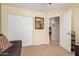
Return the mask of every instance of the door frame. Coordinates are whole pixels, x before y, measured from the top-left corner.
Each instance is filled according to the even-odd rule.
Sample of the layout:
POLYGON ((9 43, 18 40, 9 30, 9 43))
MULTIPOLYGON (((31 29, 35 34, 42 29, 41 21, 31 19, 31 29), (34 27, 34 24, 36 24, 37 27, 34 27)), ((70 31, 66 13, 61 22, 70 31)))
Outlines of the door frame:
MULTIPOLYGON (((51 17, 54 18, 54 17, 59 17, 59 23, 60 23, 60 18, 61 16, 59 15, 59 16, 50 16, 48 17, 48 39, 49 39, 49 27, 50 25, 49 24, 50 23, 49 20, 51 17)), ((59 38, 59 46, 60 46, 60 38, 59 38)), ((60 33, 59 33, 59 37, 60 37, 60 33)), ((50 40, 49 40, 49 44, 50 44, 50 40)), ((60 28, 60 25, 59 28, 60 28)), ((60 31, 59 31, 60 32, 60 31)))
MULTIPOLYGON (((59 19, 61 19, 61 15, 58 15, 58 16, 50 16, 48 17, 48 32, 49 32, 49 20, 51 17, 59 17, 59 19)), ((61 45, 60 45, 60 38, 59 38, 59 46, 65 50, 63 47, 61 47, 61 45)), ((72 26, 72 20, 71 20, 71 26, 72 26)), ((59 24, 61 20, 59 20, 59 24)), ((59 37, 60 37, 60 33, 59 33, 59 37)), ((49 35, 48 35, 48 39, 49 39, 49 35)), ((60 26, 59 27, 60 28, 60 26)), ((50 41, 49 42, 50 43, 50 41)), ((67 51, 67 52, 69 52, 67 51)), ((59 31, 60 32, 60 31, 59 31)), ((49 33, 48 33, 49 34, 49 33)))

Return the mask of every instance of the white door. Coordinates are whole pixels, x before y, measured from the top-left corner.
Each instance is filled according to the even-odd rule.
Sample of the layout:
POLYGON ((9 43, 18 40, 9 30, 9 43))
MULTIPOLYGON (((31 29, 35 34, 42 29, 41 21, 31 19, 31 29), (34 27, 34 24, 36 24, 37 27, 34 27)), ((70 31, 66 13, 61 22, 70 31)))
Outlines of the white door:
POLYGON ((22 16, 14 15, 8 15, 8 39, 11 40, 22 40, 22 46, 26 46, 34 44, 33 43, 33 17, 22 16))
POLYGON ((69 52, 71 52, 71 10, 67 10, 66 12, 61 15, 60 20, 60 46, 62 47, 69 52))

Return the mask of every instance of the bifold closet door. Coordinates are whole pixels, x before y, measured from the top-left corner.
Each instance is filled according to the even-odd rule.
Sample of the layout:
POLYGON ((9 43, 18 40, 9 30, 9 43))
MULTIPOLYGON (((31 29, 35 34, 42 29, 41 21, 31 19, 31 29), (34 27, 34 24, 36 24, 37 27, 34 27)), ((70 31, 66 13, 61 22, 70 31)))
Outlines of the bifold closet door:
POLYGON ((26 46, 33 45, 33 17, 22 16, 14 15, 8 15, 8 39, 11 40, 22 40, 22 46, 26 46))

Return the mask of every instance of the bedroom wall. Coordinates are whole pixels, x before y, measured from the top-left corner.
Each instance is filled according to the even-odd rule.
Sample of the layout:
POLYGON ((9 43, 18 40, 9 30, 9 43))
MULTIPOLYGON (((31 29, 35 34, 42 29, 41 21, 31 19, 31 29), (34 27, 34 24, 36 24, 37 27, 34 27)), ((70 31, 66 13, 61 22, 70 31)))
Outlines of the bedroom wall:
POLYGON ((72 17, 73 15, 72 20, 72 30, 76 32, 76 42, 79 42, 79 6, 76 6, 72 7, 72 17))
MULTIPOLYGON (((53 16, 51 17, 60 16, 61 16, 62 13, 65 12, 66 9, 70 9, 71 8, 72 12, 72 30, 76 32, 76 42, 79 42, 79 22, 78 24, 79 20, 79 6, 75 7, 76 6, 72 7, 70 7, 66 8, 66 7, 53 11, 47 12, 48 13, 43 13, 31 10, 19 8, 7 5, 1 5, 1 11, 2 9, 1 14, 1 32, 7 36, 7 15, 10 14, 22 15, 27 16, 31 16, 36 17, 34 16, 44 17, 45 18, 44 23, 44 29, 40 29, 38 30, 34 29, 34 36, 33 41, 34 39, 34 45, 44 44, 48 44, 49 42, 49 34, 48 36, 49 32, 48 27, 49 29, 48 25, 49 27, 48 23, 49 24, 48 18, 49 20, 49 17, 53 16)), ((34 24, 32 25, 34 26, 34 24)), ((34 27, 34 28, 35 28, 36 27, 34 27)))
POLYGON ((1 32, 1 3, 0 5, 0 34, 1 32))
MULTIPOLYGON (((33 33, 34 37, 33 39, 34 43, 33 41, 34 45, 44 44, 48 44, 49 43, 48 36, 48 23, 47 25, 48 21, 47 19, 46 21, 47 17, 45 17, 45 14, 40 12, 30 10, 26 9, 19 8, 8 5, 1 5, 1 11, 2 9, 1 13, 2 11, 1 16, 1 26, 2 24, 1 28, 1 32, 7 36, 7 18, 8 20, 7 15, 9 14, 13 14, 25 16, 29 16, 36 17, 34 16, 40 17, 44 17, 44 29, 37 29, 39 30, 35 29, 35 23, 33 23, 34 31, 33 33)), ((35 20, 34 19, 34 21, 35 21, 35 20)))

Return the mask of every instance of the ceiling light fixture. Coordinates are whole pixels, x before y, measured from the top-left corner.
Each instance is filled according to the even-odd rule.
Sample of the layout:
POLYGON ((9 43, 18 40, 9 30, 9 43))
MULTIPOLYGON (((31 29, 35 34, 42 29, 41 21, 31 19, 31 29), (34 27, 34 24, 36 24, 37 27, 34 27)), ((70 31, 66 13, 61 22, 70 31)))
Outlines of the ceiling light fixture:
POLYGON ((50 5, 53 3, 48 3, 50 5))

